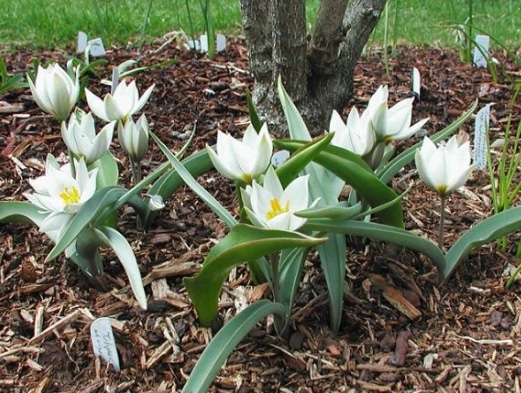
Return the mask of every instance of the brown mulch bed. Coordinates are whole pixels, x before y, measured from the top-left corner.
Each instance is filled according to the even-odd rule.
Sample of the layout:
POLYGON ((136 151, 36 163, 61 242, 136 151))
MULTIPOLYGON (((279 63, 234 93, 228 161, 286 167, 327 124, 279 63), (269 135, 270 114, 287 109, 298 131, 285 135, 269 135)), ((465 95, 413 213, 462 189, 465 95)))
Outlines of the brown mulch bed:
MULTIPOLYGON (((519 261, 493 244, 475 250, 445 287, 436 286, 436 270, 428 259, 408 251, 349 239, 346 277, 350 290, 346 292, 342 328, 336 335, 328 327, 327 295, 324 277, 314 255, 310 255, 294 310, 290 340, 277 338, 269 321, 259 325, 239 345, 217 377, 211 391, 220 392, 462 392, 521 392, 521 302, 518 283, 505 290, 504 267, 519 261), (408 319, 381 291, 382 282, 414 303, 421 315, 413 320, 408 319)), ((114 290, 104 294, 90 287, 81 272, 63 257, 43 263, 53 244, 35 228, 12 224, 0 224, 0 392, 179 392, 205 347, 222 322, 233 316, 241 303, 266 288, 253 288, 244 267, 234 270, 220 301, 219 323, 207 329, 200 326, 183 286, 181 278, 195 274, 211 246, 225 233, 225 227, 189 189, 181 188, 158 217, 151 231, 136 231, 132 211, 121 212, 120 230, 129 238, 139 260, 150 301, 148 312, 136 307, 123 270, 109 252, 103 260, 114 290), (88 330, 94 317, 112 317, 122 370, 119 374, 94 357, 88 330)), ((182 146, 189 131, 197 124, 197 133, 191 151, 215 142, 217 129, 239 135, 249 122, 244 92, 252 85, 244 44, 236 42, 213 61, 200 54, 155 45, 143 50, 142 64, 151 65, 167 59, 177 59, 173 65, 140 73, 136 79, 142 90, 154 82, 156 88, 145 110, 154 130, 174 152, 182 146)), ((481 106, 492 102, 491 131, 499 137, 510 113, 518 124, 521 106, 508 77, 520 77, 520 70, 500 53, 496 55, 505 68, 500 81, 494 82, 488 71, 461 63, 456 52, 429 48, 401 48, 396 59, 390 60, 390 76, 386 75, 379 53, 359 61, 353 103, 362 109, 379 84, 389 84, 391 101, 410 96, 410 68, 416 65, 423 77, 422 99, 415 104, 414 120, 431 117, 426 127, 430 134, 450 124, 478 98, 481 106)), ((30 189, 27 180, 41 174, 46 154, 64 152, 57 123, 37 109, 28 90, 17 90, 0 96, 0 110, 11 104, 20 108, 15 114, 6 109, 0 116, 0 200, 23 200, 21 193, 30 189)), ((450 246, 462 232, 491 213, 489 175, 476 171, 463 190, 449 198, 446 247, 450 246)), ((437 238, 439 199, 418 180, 413 168, 406 167, 392 183, 398 192, 415 183, 404 203, 406 228, 433 239, 437 238)), ((233 185, 212 171, 199 180, 225 205, 234 206, 233 185)), ((43 62, 53 59, 63 60, 65 53, 52 52, 32 53, 2 53, 10 70, 21 72, 35 55, 43 62)), ((138 55, 132 50, 114 49, 106 55, 110 68, 138 55)), ((157 148, 152 148, 144 169, 152 170, 164 160, 157 148)), ((125 157, 115 148, 125 182, 131 179, 125 157)), ((88 87, 102 94, 108 90, 94 78, 88 87)), ((398 144, 399 151, 419 138, 398 144)), ((472 121, 461 128, 472 134, 472 121)), ((102 77, 109 78, 109 67, 101 70, 102 77)))

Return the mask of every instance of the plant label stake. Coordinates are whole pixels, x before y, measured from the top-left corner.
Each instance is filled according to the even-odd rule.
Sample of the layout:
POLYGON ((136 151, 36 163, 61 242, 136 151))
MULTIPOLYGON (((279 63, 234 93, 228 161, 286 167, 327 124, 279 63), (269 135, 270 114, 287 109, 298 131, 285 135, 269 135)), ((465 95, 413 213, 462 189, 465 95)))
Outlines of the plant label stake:
POLYGON ((420 73, 418 69, 415 67, 413 67, 412 72, 412 90, 416 100, 420 101, 421 81, 420 73))
POLYGON ((487 67, 487 60, 489 57, 489 53, 490 37, 486 35, 477 35, 475 41, 476 44, 474 48, 473 59, 473 63, 476 67, 485 68, 487 67))
POLYGON ((480 110, 479 110, 476 116, 475 122, 474 145, 474 160, 475 168, 479 170, 485 170, 487 163, 487 135, 489 127, 490 109, 490 105, 487 105, 480 110))
POLYGON ((290 152, 286 150, 280 150, 272 155, 271 162, 272 166, 276 168, 280 167, 283 163, 287 161, 287 160, 290 156, 290 152))
POLYGON ((116 67, 114 67, 112 71, 111 90, 111 95, 113 96, 115 92, 119 82, 119 69, 116 67))
POLYGON ((120 364, 115 341, 110 319, 106 317, 102 317, 93 321, 90 328, 91 339, 95 356, 100 358, 107 363, 113 365, 115 372, 120 372, 120 364))
POLYGON ((96 38, 88 41, 88 35, 84 32, 80 31, 78 32, 77 47, 77 53, 81 53, 85 52, 88 48, 90 55, 94 57, 98 57, 105 56, 106 54, 103 43, 101 38, 96 38))
POLYGON ((78 32, 77 45, 77 53, 83 53, 85 50, 87 46, 88 38, 87 34, 84 32, 80 31, 78 32))
MULTIPOLYGON (((216 34, 216 52, 221 52, 225 50, 226 48, 226 38, 224 35, 220 34, 216 34)), ((205 34, 200 36, 200 49, 203 53, 208 51, 208 36, 205 34)))

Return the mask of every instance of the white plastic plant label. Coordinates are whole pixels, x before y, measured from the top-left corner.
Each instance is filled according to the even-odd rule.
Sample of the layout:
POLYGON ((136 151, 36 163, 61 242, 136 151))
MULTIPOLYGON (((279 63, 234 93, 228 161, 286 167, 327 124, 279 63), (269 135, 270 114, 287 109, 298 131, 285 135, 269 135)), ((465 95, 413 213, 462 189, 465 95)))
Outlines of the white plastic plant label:
POLYGON ((112 327, 110 322, 110 318, 102 317, 93 321, 90 327, 91 339, 95 356, 100 358, 107 363, 112 365, 117 373, 120 371, 119 359, 113 332, 112 327))
POLYGON ((90 54, 94 57, 98 57, 105 56, 106 53, 104 47, 103 43, 101 38, 96 38, 87 42, 90 47, 90 54))
MULTIPOLYGON (((226 48, 226 38, 224 35, 220 34, 216 34, 216 52, 221 52, 225 50, 226 48)), ((208 39, 207 35, 201 35, 200 38, 200 50, 203 52, 208 52, 208 39)))
POLYGON ((226 47, 226 37, 222 34, 217 34, 216 37, 216 51, 219 52, 225 51, 226 47))
POLYGON ((473 63, 476 67, 485 68, 487 67, 487 61, 489 57, 489 53, 490 37, 486 35, 477 35, 475 39, 476 45, 474 48, 473 59, 473 63))
POLYGON ((280 150, 272 155, 271 163, 276 169, 286 162, 290 156, 290 152, 286 150, 280 150))
POLYGON ((421 83, 421 79, 419 70, 415 67, 413 67, 412 72, 412 90, 414 95, 419 102, 420 99, 421 83))
POLYGON ((475 121, 474 144, 474 164, 476 169, 481 170, 486 169, 487 163, 487 156, 488 152, 487 143, 487 137, 489 125, 490 111, 490 107, 491 106, 487 105, 479 110, 476 116, 475 121))
POLYGON ((77 53, 83 53, 87 47, 88 37, 86 33, 82 31, 79 31, 78 33, 77 44, 77 53))
POLYGON ((103 43, 101 38, 96 38, 88 41, 88 37, 86 33, 79 30, 77 40, 77 53, 83 53, 88 47, 90 55, 94 57, 98 57, 105 56, 106 54, 103 43))

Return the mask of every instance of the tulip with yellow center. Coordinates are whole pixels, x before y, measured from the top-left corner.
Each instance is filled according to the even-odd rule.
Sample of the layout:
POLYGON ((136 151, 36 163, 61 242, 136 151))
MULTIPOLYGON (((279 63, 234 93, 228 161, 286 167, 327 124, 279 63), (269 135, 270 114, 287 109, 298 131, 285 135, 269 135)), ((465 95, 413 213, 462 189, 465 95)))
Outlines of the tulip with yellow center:
MULTIPOLYGON (((38 207, 45 213, 49 213, 40 227, 40 230, 45 233, 54 241, 58 239, 70 220, 83 204, 92 197, 96 190, 96 186, 97 168, 89 172, 83 158, 76 162, 76 175, 72 177, 69 164, 60 167, 56 159, 51 155, 47 156, 45 174, 35 179, 28 180, 34 191, 33 193, 24 193, 25 198, 38 207)), ((67 252, 68 256, 72 252, 67 252)))
POLYGON ((301 176, 293 180, 284 190, 274 169, 270 166, 266 172, 262 186, 256 181, 242 190, 242 196, 245 210, 248 217, 255 226, 266 228, 290 231, 294 231, 301 227, 307 220, 296 216, 294 213, 308 208, 315 205, 317 201, 310 203, 309 188, 309 175, 301 176))

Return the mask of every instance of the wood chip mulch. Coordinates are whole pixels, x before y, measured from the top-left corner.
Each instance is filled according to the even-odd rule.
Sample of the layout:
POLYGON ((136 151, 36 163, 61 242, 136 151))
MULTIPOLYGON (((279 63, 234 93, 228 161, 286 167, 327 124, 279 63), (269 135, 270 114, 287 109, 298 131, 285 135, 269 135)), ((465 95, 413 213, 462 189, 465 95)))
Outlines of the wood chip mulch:
MULTIPOLYGON (((211 392, 521 392, 521 301, 518 283, 506 290, 504 270, 519 263, 514 256, 518 238, 513 235, 505 252, 493 243, 473 252, 446 286, 436 287, 436 270, 427 257, 385 245, 348 239, 345 305, 341 331, 335 335, 328 327, 328 302, 325 281, 315 254, 309 257, 294 311, 289 340, 276 337, 270 320, 260 323, 232 354, 212 385, 211 392)), ((159 215, 151 231, 144 233, 136 230, 131 210, 122 211, 119 228, 129 239, 139 260, 149 300, 149 311, 143 312, 136 306, 123 269, 108 250, 103 259, 112 290, 104 294, 92 288, 78 269, 63 258, 43 263, 53 244, 35 228, 16 224, 0 224, 0 392, 180 392, 202 351, 220 326, 247 303, 270 294, 265 286, 252 286, 245 268, 234 269, 221 296, 219 320, 210 328, 201 328, 181 280, 196 273, 209 249, 227 232, 225 226, 187 188, 181 188, 159 215), (89 331, 92 320, 104 316, 111 317, 121 364, 119 374, 94 356, 89 331)), ((158 43, 144 49, 141 55, 130 49, 112 49, 107 54, 108 67, 100 69, 100 78, 110 78, 110 67, 139 56, 144 66, 175 58, 174 64, 141 73, 136 78, 141 90, 155 82, 156 88, 145 110, 153 129, 173 151, 180 149, 194 124, 198 128, 191 152, 213 143, 219 129, 239 136, 249 122, 244 92, 252 85, 245 48, 242 42, 232 42, 227 51, 212 61, 202 55, 158 43)), ((450 124, 478 98, 480 107, 491 103, 491 131, 494 139, 500 138, 510 113, 515 127, 521 118, 521 103, 511 81, 521 77, 519 67, 502 53, 495 54, 501 64, 499 81, 493 81, 489 72, 461 62, 454 51, 431 48, 400 48, 396 59, 389 60, 390 73, 386 76, 380 52, 359 60, 352 103, 361 109, 379 85, 388 83, 392 102, 410 96, 411 66, 416 66, 422 74, 421 100, 415 104, 414 121, 430 116, 426 128, 430 134, 450 124)), ((30 190, 28 179, 41 175, 46 154, 65 152, 57 123, 37 109, 28 90, 14 90, 0 97, 0 200, 23 200, 22 192, 30 190)), ((492 212, 488 174, 476 171, 464 188, 449 198, 446 249, 468 228, 492 212)), ((434 240, 437 235, 439 199, 418 179, 413 167, 406 167, 391 185, 400 192, 415 184, 403 203, 407 229, 434 240)), ((9 71, 24 72, 32 57, 65 63, 64 52, 3 52, 9 71)), ((217 198, 230 208, 234 206, 234 186, 212 171, 199 179, 217 198)), ((153 170, 164 159, 154 146, 145 163, 145 171, 153 170)), ((125 183, 131 179, 126 161, 114 143, 125 183)), ((94 77, 88 87, 102 95, 109 90, 94 77)), ((397 145, 398 151, 418 141, 419 137, 397 145)), ((472 134, 472 120, 461 129, 472 134)))

